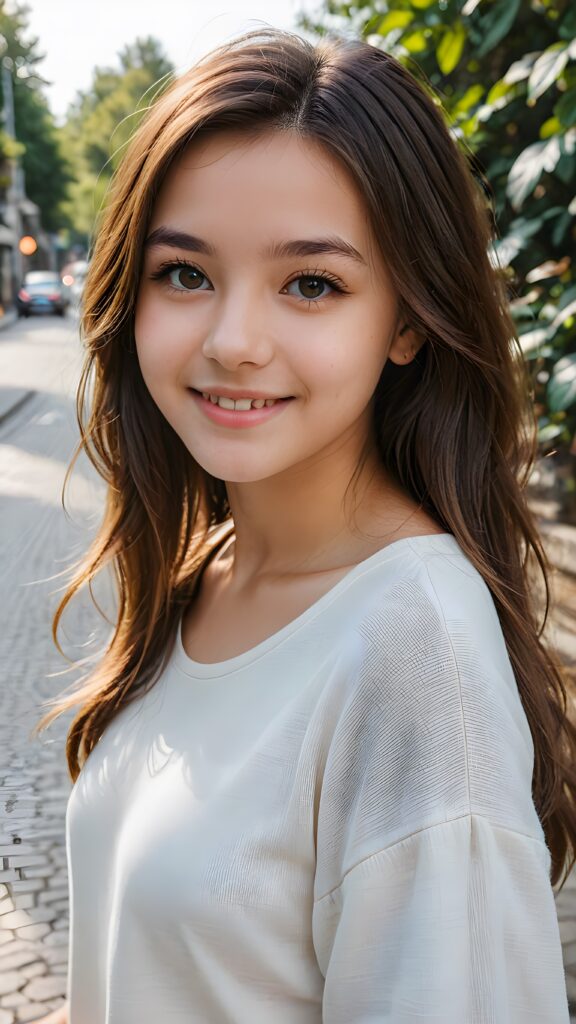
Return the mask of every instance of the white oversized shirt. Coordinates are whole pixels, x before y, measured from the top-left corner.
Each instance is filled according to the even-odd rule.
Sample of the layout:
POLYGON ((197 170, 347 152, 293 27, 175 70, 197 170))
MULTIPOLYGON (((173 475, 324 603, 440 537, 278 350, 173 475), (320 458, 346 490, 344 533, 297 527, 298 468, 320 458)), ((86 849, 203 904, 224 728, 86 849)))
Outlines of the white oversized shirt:
POLYGON ((67 804, 67 844, 71 905, 69 974, 70 1024, 541 1024, 569 1024, 558 921, 549 877, 550 856, 531 795, 533 745, 491 594, 452 534, 400 539, 358 564, 306 611, 253 649, 220 663, 200 664, 186 656, 179 633, 170 659, 154 687, 112 720, 80 773, 67 804))

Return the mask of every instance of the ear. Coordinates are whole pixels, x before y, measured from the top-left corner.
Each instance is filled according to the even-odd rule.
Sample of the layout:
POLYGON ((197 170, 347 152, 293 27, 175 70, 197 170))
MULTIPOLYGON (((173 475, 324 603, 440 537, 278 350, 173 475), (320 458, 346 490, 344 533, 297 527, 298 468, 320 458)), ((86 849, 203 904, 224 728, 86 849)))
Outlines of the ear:
POLYGON ((426 340, 425 336, 411 328, 406 322, 397 329, 388 354, 388 358, 396 364, 404 366, 412 362, 418 351, 424 344, 426 340))

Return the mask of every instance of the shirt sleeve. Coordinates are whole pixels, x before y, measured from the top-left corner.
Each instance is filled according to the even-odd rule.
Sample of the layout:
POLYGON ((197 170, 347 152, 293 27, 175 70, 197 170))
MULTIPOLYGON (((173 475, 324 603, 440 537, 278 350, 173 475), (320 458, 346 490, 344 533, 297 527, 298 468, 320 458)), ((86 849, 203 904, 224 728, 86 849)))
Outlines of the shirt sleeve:
POLYGON ((481 816, 467 815, 418 832, 361 862, 348 873, 339 887, 314 903, 314 940, 326 968, 322 1019, 327 1024, 478 1024, 570 1024, 553 894, 547 876, 548 852, 538 840, 494 826, 481 816))
POLYGON ((331 735, 318 803, 313 921, 313 944, 324 980, 323 1024, 529 1024, 570 1024, 558 923, 550 877, 550 855, 532 798, 533 744, 491 595, 479 575, 440 562, 428 566, 422 579, 402 580, 387 593, 361 625, 361 657, 351 685, 343 696, 331 735))

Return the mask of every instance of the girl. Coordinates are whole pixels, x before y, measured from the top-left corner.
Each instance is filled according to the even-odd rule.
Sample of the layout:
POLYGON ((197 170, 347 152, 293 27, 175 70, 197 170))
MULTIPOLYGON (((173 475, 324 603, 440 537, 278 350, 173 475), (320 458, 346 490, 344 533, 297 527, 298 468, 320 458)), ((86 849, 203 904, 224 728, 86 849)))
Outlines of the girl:
POLYGON ((69 1001, 58 1018, 74 1024, 341 1024, 440 1022, 447 1024, 568 1024, 568 1009, 553 888, 574 862, 576 734, 567 718, 560 664, 541 642, 528 554, 535 555, 546 580, 547 563, 523 492, 534 455, 534 421, 527 378, 500 280, 489 259, 490 227, 482 193, 432 97, 396 60, 368 44, 331 37, 313 44, 273 29, 250 32, 203 59, 153 106, 122 161, 95 246, 82 314, 87 357, 78 400, 81 417, 91 388, 91 407, 81 443, 108 484, 107 510, 99 534, 56 615, 55 628, 70 597, 111 563, 117 576, 118 618, 104 657, 80 690, 59 700, 37 728, 72 706, 79 707, 66 742, 72 790, 66 815, 71 902, 69 1001))

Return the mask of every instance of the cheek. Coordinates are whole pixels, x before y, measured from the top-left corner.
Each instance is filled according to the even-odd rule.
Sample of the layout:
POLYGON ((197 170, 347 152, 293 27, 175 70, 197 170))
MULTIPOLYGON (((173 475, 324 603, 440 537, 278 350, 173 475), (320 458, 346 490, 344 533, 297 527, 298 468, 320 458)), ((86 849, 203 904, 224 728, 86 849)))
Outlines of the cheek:
POLYGON ((312 325, 306 345, 299 347, 298 365, 301 369, 302 379, 307 381, 311 390, 318 396, 323 394, 327 402, 337 402, 348 410, 356 409, 367 402, 375 390, 387 357, 385 330, 376 330, 373 316, 340 316, 331 325, 325 335, 320 338, 312 325))
POLYGON ((167 381, 177 373, 183 362, 185 352, 182 319, 177 316, 178 310, 160 309, 160 304, 144 293, 138 299, 136 303, 134 329, 136 350, 142 374, 146 383, 150 390, 162 382, 167 381))

